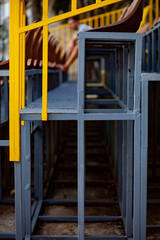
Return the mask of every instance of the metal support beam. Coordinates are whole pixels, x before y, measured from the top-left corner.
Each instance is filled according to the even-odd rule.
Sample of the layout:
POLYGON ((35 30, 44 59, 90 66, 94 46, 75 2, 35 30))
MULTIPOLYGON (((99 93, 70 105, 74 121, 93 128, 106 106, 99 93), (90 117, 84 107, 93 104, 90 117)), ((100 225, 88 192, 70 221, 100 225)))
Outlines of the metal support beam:
POLYGON ((16 240, 22 240, 23 238, 23 226, 22 209, 22 169, 21 162, 16 162, 14 163, 14 167, 15 185, 15 213, 16 231, 16 240))

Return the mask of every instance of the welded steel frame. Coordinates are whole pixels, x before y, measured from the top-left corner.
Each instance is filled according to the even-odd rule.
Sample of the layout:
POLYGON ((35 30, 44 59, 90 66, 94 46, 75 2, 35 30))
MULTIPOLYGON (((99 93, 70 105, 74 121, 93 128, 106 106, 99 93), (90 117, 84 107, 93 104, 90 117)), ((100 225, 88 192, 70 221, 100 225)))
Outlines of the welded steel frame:
POLYGON ((142 60, 142 71, 150 73, 151 72, 160 72, 160 64, 157 64, 160 59, 160 50, 159 52, 160 46, 160 23, 158 23, 158 24, 148 31, 143 35, 143 43, 142 60), (157 60, 158 58, 158 62, 157 60))
MULTIPOLYGON (((143 72, 154 73, 159 73, 160 71, 160 23, 150 29, 147 33, 144 34, 143 39, 143 47, 142 70, 143 72)), ((158 110, 157 93, 156 89, 157 87, 155 82, 149 89, 150 93, 149 96, 151 95, 152 97, 150 102, 149 103, 149 111, 151 111, 151 115, 149 117, 149 130, 148 135, 149 133, 149 139, 152 139, 151 144, 152 165, 151 169, 153 178, 155 177, 157 172, 156 168, 157 160, 156 154, 157 156, 156 137, 156 121, 157 123, 156 115, 158 110), (152 128, 152 133, 151 131, 152 128)), ((156 189, 152 186, 151 187, 152 189, 156 189)))
MULTIPOLYGON (((79 33, 79 68, 82 71, 79 71, 78 86, 78 109, 79 113, 78 124, 78 131, 81 136, 81 140, 79 140, 78 148, 79 152, 78 157, 79 166, 81 166, 78 172, 79 179, 78 184, 79 201, 78 206, 79 228, 79 239, 84 239, 84 187, 85 177, 83 180, 85 167, 84 160, 85 151, 84 148, 84 122, 87 120, 91 120, 90 116, 91 114, 92 120, 111 120, 110 117, 107 118, 107 110, 105 114, 95 111, 94 109, 90 111, 85 110, 85 67, 85 44, 87 40, 96 40, 96 44, 99 41, 112 41, 110 42, 119 41, 130 41, 135 43, 135 54, 132 48, 128 54, 130 54, 129 64, 132 68, 132 61, 134 61, 135 69, 129 69, 134 75, 134 87, 130 86, 129 82, 133 76, 129 75, 127 77, 127 85, 129 88, 127 103, 125 111, 127 112, 123 113, 119 112, 114 120, 121 120, 121 116, 125 115, 127 123, 128 133, 127 144, 131 147, 128 147, 127 162, 126 160, 127 166, 126 170, 127 172, 127 177, 123 179, 125 179, 127 183, 127 187, 128 191, 126 196, 122 192, 122 205, 126 198, 126 203, 124 207, 126 212, 122 213, 122 217, 126 217, 126 234, 130 233, 132 227, 131 214, 132 210, 131 209, 130 201, 132 198, 131 194, 132 188, 132 176, 131 172, 132 160, 132 142, 130 142, 130 138, 129 134, 133 135, 132 134, 132 122, 129 116, 127 119, 127 113, 131 114, 133 118, 132 119, 134 123, 134 182, 133 196, 134 198, 133 205, 133 239, 140 239, 139 231, 140 232, 139 226, 140 216, 139 212, 140 208, 140 141, 140 87, 141 65, 142 36, 138 34, 104 33, 99 33, 95 35, 94 33, 79 33), (133 105, 133 112, 131 108, 132 103, 133 105), (106 115, 104 118, 101 114, 106 115), (134 105, 132 102, 134 100, 134 105), (85 116, 88 115, 88 118, 85 116), (132 87, 133 89, 129 89, 132 87)), ((115 115, 116 111, 114 109, 110 111, 111 116, 115 115)), ((123 205, 122 208, 123 211, 123 205)))
MULTIPOLYGON (((78 74, 78 85, 77 90, 78 98, 77 111, 66 110, 65 113, 48 114, 48 120, 76 120, 78 128, 78 180, 78 217, 44 217, 38 216, 43 202, 47 202, 50 203, 55 201, 39 199, 34 210, 34 217, 32 217, 31 194, 31 178, 30 180, 31 172, 30 150, 23 142, 30 143, 31 121, 41 121, 41 114, 28 114, 21 114, 21 120, 24 120, 24 124, 22 132, 22 143, 26 153, 22 150, 22 169, 19 167, 21 163, 14 163, 18 171, 22 171, 22 179, 21 174, 17 175, 17 181, 26 181, 22 185, 25 190, 25 194, 17 183, 17 187, 18 199, 16 205, 22 215, 22 204, 19 203, 22 199, 23 193, 26 197, 24 212, 26 220, 23 231, 24 233, 25 239, 76 239, 82 240, 87 239, 124 239, 132 236, 131 229, 133 227, 133 240, 144 239, 140 237, 140 188, 140 88, 141 66, 141 45, 142 38, 141 34, 119 33, 80 33, 79 35, 79 69, 81 69, 78 74), (127 148, 126 168, 124 168, 124 162, 121 167, 122 171, 126 170, 127 172, 126 176, 120 177, 120 185, 126 178, 127 193, 121 193, 122 209, 125 209, 121 217, 122 217, 126 227, 126 236, 108 236, 103 237, 95 236, 84 236, 84 221, 95 221, 96 217, 84 217, 85 195, 85 121, 94 121, 122 121, 128 123, 122 128, 127 128, 128 132, 128 136, 126 140, 127 148), (99 111, 95 109, 85 109, 85 42, 89 39, 96 40, 97 42, 103 40, 103 41, 118 42, 124 41, 128 43, 130 42, 134 45, 135 51, 126 52, 128 55, 130 60, 135 67, 132 76, 128 75, 125 81, 129 82, 134 75, 133 89, 129 90, 129 97, 126 102, 123 95, 121 96, 125 104, 125 109, 122 111, 116 111, 116 109, 103 110, 99 111), (32 234, 36 221, 39 217, 44 221, 49 219, 53 221, 78 221, 78 236, 45 236, 32 234), (133 204, 133 226, 132 223, 132 209, 130 201, 132 198, 132 176, 131 172, 132 160, 132 141, 129 139, 133 132, 133 124, 134 126, 134 135, 133 139, 134 149, 134 172, 133 195, 134 199, 133 204), (132 104, 133 109, 129 109, 132 104), (28 173, 24 175, 24 171, 28 173)), ((111 217, 97 217, 97 220, 104 221, 114 219, 116 217, 111 217)), ((16 225, 22 225, 20 215, 17 219, 16 225)), ((124 133, 122 131, 121 139, 125 139, 124 133)), ((70 200, 69 202, 77 203, 77 200, 70 200)), ((125 149, 124 147, 122 150, 122 156, 123 156, 125 149)), ((68 202, 63 200, 58 200, 58 202, 68 202)), ((24 235, 19 230, 18 235, 24 235)), ((42 171, 42 167, 40 163, 40 171, 42 171)), ((125 48, 121 53, 125 53, 125 48)), ((125 86, 122 92, 125 90, 125 86)))
POLYGON ((141 237, 147 238, 146 237, 146 227, 150 228, 155 228, 160 227, 160 226, 156 225, 147 225, 146 220, 147 222, 147 175, 148 161, 147 163, 148 155, 148 112, 149 114, 148 107, 148 98, 149 82, 159 82, 160 80, 160 73, 143 73, 141 77, 141 224, 141 237))
MULTIPOLYGON (((14 233, 5 232, 0 234, 0 238, 13 239, 22 239, 24 234, 23 231, 23 223, 27 223, 25 216, 29 216, 29 212, 24 213, 24 207, 22 207, 22 203, 24 205, 26 200, 25 196, 29 197, 27 193, 28 188, 28 184, 23 192, 23 187, 25 183, 23 177, 22 179, 22 174, 27 174, 23 167, 23 162, 15 162, 14 165, 15 192, 15 200, 2 199, 1 182, 1 173, 0 176, 0 202, 5 203, 15 203, 15 212, 16 232, 14 233), (23 195, 23 201, 21 200, 23 195), (21 212, 23 208, 23 213, 21 212)), ((36 99, 41 96, 42 92, 41 82, 42 69, 29 69, 25 71, 26 78, 28 76, 27 83, 28 84, 27 91, 27 97, 26 104, 30 103, 36 99)), ((42 139, 39 135, 42 131, 42 122, 37 122, 37 124, 32 127, 31 131, 35 130, 35 146, 36 158, 35 162, 39 161, 38 162, 39 170, 39 174, 35 176, 35 181, 37 184, 37 178, 39 182, 43 183, 41 164, 41 159, 42 155, 38 148, 40 146, 42 139)), ((0 124, 1 124, 9 120, 9 95, 8 88, 9 70, 0 70, 0 76, 4 76, 4 86, 3 86, 5 94, 4 93, 5 111, 4 110, 5 115, 3 121, 2 123, 0 118, 0 124)), ((60 84, 63 80, 62 71, 49 69, 47 74, 53 74, 58 73, 58 80, 60 84)), ((0 147, 9 146, 9 140, 0 140, 0 147)), ((25 144, 29 148, 26 150, 22 144, 22 153, 22 157, 26 156, 24 151, 29 151, 30 150, 29 145, 25 144)), ((41 200, 42 196, 42 192, 36 188, 37 192, 36 191, 36 196, 38 195, 41 200)), ((34 212, 37 202, 35 201, 32 208, 32 214, 34 219, 34 212)), ((21 128, 22 130, 22 143, 25 141, 23 137, 24 133, 24 128, 22 124, 21 128)), ((0 159, 0 172, 1 170, 1 157, 0 159)), ((1 112, 1 106, 0 108, 0 114, 1 112)), ((26 163, 26 167, 28 166, 26 163)))
MULTIPOLYGON (((9 120, 9 86, 8 82, 9 76, 9 70, 0 70, 0 76, 2 76, 4 80, 4 82, 3 86, 0 86, 0 89, 4 88, 3 89, 3 93, 4 105, 3 107, 1 101, 0 102, 0 134, 1 132, 1 125, 6 124, 9 120), (2 112, 2 106, 3 108, 4 109, 2 112)), ((10 204, 14 204, 14 200, 12 199, 4 199, 2 198, 3 194, 2 189, 2 174, 1 169, 2 171, 1 160, 1 148, 4 147, 9 147, 9 140, 1 140, 0 138, 0 203, 10 204)), ((0 233, 0 240, 1 238, 6 239, 15 239, 16 235, 16 233, 12 232, 3 232, 5 233, 0 233)), ((0 136, 1 138, 1 133, 0 136)))

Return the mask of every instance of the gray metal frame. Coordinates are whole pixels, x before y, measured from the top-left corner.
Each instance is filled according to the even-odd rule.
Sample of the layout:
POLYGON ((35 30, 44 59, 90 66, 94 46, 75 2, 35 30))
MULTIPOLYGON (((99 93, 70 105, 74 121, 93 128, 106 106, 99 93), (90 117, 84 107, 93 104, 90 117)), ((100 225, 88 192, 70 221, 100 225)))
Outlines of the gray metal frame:
MULTIPOLYGON (((21 126, 21 162, 14 162, 15 176, 15 198, 16 220, 16 240, 25 238, 26 240, 33 239, 77 239, 81 240, 88 239, 124 239, 132 237, 135 240, 145 240, 146 210, 145 211, 146 198, 146 152, 147 148, 146 141, 147 134, 145 131, 147 127, 145 120, 147 110, 143 100, 147 97, 146 92, 147 87, 145 75, 142 75, 142 121, 140 113, 140 92, 141 70, 141 60, 142 38, 142 34, 120 33, 93 33, 81 32, 79 35, 79 67, 77 91, 77 105, 76 109, 59 109, 55 112, 48 113, 48 121, 64 120, 77 120, 78 149, 77 153, 78 161, 78 200, 58 200, 57 203, 70 201, 78 204, 78 217, 52 217, 40 216, 42 204, 46 202, 50 203, 56 202, 56 200, 43 199, 43 185, 42 128, 41 113, 32 108, 32 112, 21 111, 21 120, 24 120, 24 126, 21 126), (119 195, 119 203, 121 210, 121 216, 95 217, 88 217, 84 215, 85 205, 85 121, 114 121, 114 136, 112 136, 110 143, 114 149, 119 148, 119 156, 114 154, 114 166, 116 166, 115 177, 118 173, 119 195), (86 55, 88 41, 91 45, 95 42, 98 43, 112 44, 112 49, 108 49, 108 60, 112 73, 112 78, 108 88, 105 94, 111 95, 112 99, 96 101, 94 103, 100 105, 118 105, 120 109, 94 109, 86 108, 86 104, 92 104, 93 101, 85 99, 86 92, 85 85, 85 61, 88 56, 86 55), (78 222, 78 236, 44 236, 34 235, 33 232, 38 219, 43 221, 50 220, 57 222, 63 221, 78 222), (107 236, 103 237, 95 236, 85 236, 85 222, 114 220, 115 219, 122 219, 125 227, 125 236, 107 236), (33 201, 31 198, 31 148, 30 144, 31 134, 34 134, 35 155, 34 170, 35 195, 33 201), (119 70, 115 71, 117 58, 119 61, 119 70), (119 125, 119 135, 117 134, 118 130, 119 125)), ((28 76, 27 96, 26 105, 28 109, 32 102, 41 97, 41 86, 39 89, 35 87, 42 84, 35 85, 36 81, 40 83, 41 69, 35 70, 26 70, 26 76, 28 76), (31 82, 34 77, 35 82, 31 82)), ((102 58, 102 68, 107 71, 107 61, 105 62, 102 52, 98 48, 97 52, 102 58)), ((52 123, 47 122, 46 126, 47 134, 47 142, 49 138, 49 128, 53 129, 52 123)), ((61 72, 59 71, 58 82, 62 83, 61 72)), ((101 93, 98 88, 95 92, 100 95, 101 93)), ((108 83, 108 78, 106 78, 106 88, 108 83)), ((7 74, 3 70, 0 74, 7 74)), ((8 142, 0 142, 2 144, 8 144, 8 142)), ((48 71, 52 74, 52 69, 48 71)), ((108 126, 106 123, 106 133, 108 126)), ((55 138, 52 137, 52 143, 55 138)))
MULTIPOLYGON (((79 33, 79 70, 80 68, 78 79, 78 125, 81 130, 81 144, 79 140, 78 148, 82 151, 78 151, 78 156, 79 168, 78 172, 80 176, 84 176, 85 167, 84 162, 85 151, 82 143, 84 139, 84 121, 89 120, 127 120, 127 130, 128 142, 127 140, 128 149, 127 160, 125 160, 127 164, 127 173, 125 178, 123 175, 123 179, 127 178, 126 179, 127 183, 127 196, 125 196, 125 190, 122 194, 122 202, 125 206, 123 207, 126 209, 124 213, 124 218, 126 214, 126 231, 127 237, 131 237, 132 207, 132 200, 130 204, 132 197, 131 193, 132 189, 132 176, 130 176, 131 172, 132 160, 132 142, 129 133, 132 137, 132 121, 128 121, 133 119, 134 125, 134 180, 133 195, 134 199, 133 204, 133 239, 145 239, 140 237, 140 178, 140 88, 141 66, 141 58, 142 40, 142 36, 138 34, 130 34, 110 33, 99 33, 95 35, 94 33, 79 33), (128 86, 129 90, 128 95, 127 105, 125 109, 127 111, 124 113, 119 111, 118 115, 114 109, 110 111, 105 111, 105 113, 94 110, 85 110, 85 106, 84 102, 85 96, 85 75, 84 77, 85 69, 84 63, 85 61, 85 45, 87 41, 96 40, 96 45, 100 41, 116 42, 131 41, 129 42, 135 41, 135 54, 132 46, 128 54, 129 68, 130 69, 129 74, 127 78, 128 86), (135 69, 132 70, 132 63, 130 67, 130 61, 134 61, 135 69), (134 77, 133 87, 131 89, 133 78, 134 77), (126 204, 124 203, 126 199, 126 204), (132 109, 133 104, 133 111, 132 109)), ((84 238, 84 180, 79 177, 80 182, 78 182, 78 191, 81 198, 79 198, 79 212, 78 216, 79 220, 78 222, 79 230, 79 239, 83 240, 84 238)), ((125 167, 124 170, 125 173, 125 167)))
MULTIPOLYGON (((23 183, 22 192, 25 197, 25 202, 23 199, 23 211, 25 222, 23 231, 26 239, 46 239, 50 238, 59 239, 77 239, 81 240, 88 239, 123 239, 131 237, 133 228, 133 239, 137 240, 139 239, 143 240, 140 235, 140 213, 141 201, 140 194, 141 188, 140 184, 141 178, 140 143, 140 89, 141 67, 141 60, 142 38, 141 34, 117 33, 99 33, 95 35, 94 33, 79 33, 79 68, 77 92, 77 108, 72 110, 70 109, 59 109, 53 113, 48 113, 48 120, 77 120, 78 126, 78 214, 78 218, 74 217, 54 217, 38 216, 43 202, 42 191, 43 187, 42 180, 35 172, 35 181, 42 189, 36 188, 36 196, 39 196, 36 204, 31 204, 31 166, 29 144, 31 129, 31 121, 41 121, 41 113, 37 112, 33 108, 31 112, 21 111, 21 120, 24 120, 24 128, 22 125, 22 179, 23 183), (119 200, 122 212, 122 217, 126 230, 126 236, 101 237, 95 236, 84 237, 84 222, 97 220, 104 221, 108 219, 118 219, 118 217, 84 217, 85 195, 85 121, 119 121, 120 125, 122 124, 122 133, 120 128, 119 138, 124 144, 119 143, 120 154, 118 175, 120 192, 119 193, 119 200), (111 87, 106 94, 110 95, 117 100, 113 100, 105 101, 105 104, 118 104, 120 109, 86 109, 85 92, 85 70, 86 48, 86 41, 96 41, 97 43, 102 41, 113 45, 112 50, 108 50, 109 58, 113 64, 119 56, 120 64, 123 68, 115 76, 116 81, 111 82, 111 87), (42 220, 63 221, 78 221, 78 236, 41 236, 32 234, 36 221, 39 217, 42 220), (133 190, 133 215, 132 214, 132 192, 133 190), (123 75, 124 79, 120 84, 119 80, 123 75), (32 215, 32 210, 34 206, 34 218, 32 215), (116 47, 120 43, 120 49, 116 47), (132 179, 134 180, 132 191, 132 179), (133 176, 132 177, 132 164, 133 166, 133 176), (134 144, 134 149, 131 148, 134 144)), ((42 166, 36 159, 36 167, 42 174, 42 166)), ((97 101, 96 104, 104 104, 103 101, 97 101)), ((37 131, 37 135, 41 142, 40 134, 37 131)), ((118 136, 114 136, 113 141, 117 140, 118 136)), ((115 162, 118 168, 117 159, 115 155, 115 162)), ((74 201, 76 204, 77 200, 70 200, 70 202, 74 201)), ((19 200, 21 195, 19 188, 19 200)), ((112 72, 114 73, 115 68, 112 68, 112 72)), ((58 203, 64 200, 57 200, 58 203)), ((102 93, 97 91, 98 95, 102 93)), ((117 128, 115 124, 115 133, 117 128)), ((50 199, 45 201, 51 202, 50 199)), ((19 175, 19 182, 21 180, 19 175)), ((18 209, 20 210, 22 214, 22 209, 18 209)), ((19 201, 15 204, 18 205, 19 201)), ((41 129, 40 125, 38 128, 41 129)))
MULTIPOLYGON (((35 193, 38 198, 40 202, 34 201, 32 208, 26 208, 25 203, 31 201, 31 189, 30 176, 31 172, 30 170, 31 166, 30 151, 30 146, 29 142, 31 131, 29 122, 25 122, 25 126, 21 126, 21 135, 22 143, 21 141, 22 153, 22 162, 14 162, 14 169, 15 191, 15 200, 2 199, 1 182, 1 172, 0 175, 0 201, 6 203, 15 203, 15 211, 16 233, 0 233, 0 238, 10 239, 11 238, 22 239, 25 234, 29 239, 30 237, 31 228, 34 228, 41 206, 43 198, 43 177, 42 150, 42 122, 38 122, 34 125, 31 126, 35 132, 35 164, 39 167, 37 172, 35 172, 35 183, 40 184, 41 188, 37 188, 35 193), (32 226, 30 225, 31 221, 32 216, 32 226), (41 146, 40 151, 39 150, 40 144, 41 146), (25 176, 28 174, 27 178, 25 176)), ((28 77, 27 84, 27 93, 26 104, 29 104, 33 101, 41 96, 42 92, 41 79, 42 73, 42 69, 32 69, 25 71, 26 77, 28 77)), ((1 112, 2 108, 1 109, 2 101, 0 107, 0 128, 2 123, 9 121, 9 90, 8 86, 9 70, 0 70, 0 76, 4 76, 4 83, 3 90, 4 88, 3 100, 3 112, 1 112), (1 118, 3 115, 3 119, 1 118)), ((49 69, 48 72, 50 81, 50 75, 58 74, 58 84, 63 81, 62 76, 62 71, 49 69)), ((0 148, 5 146, 9 146, 9 140, 0 140, 0 148)), ((1 170, 1 156, 0 158, 0 172, 1 170)))
MULTIPOLYGON (((155 82, 160 81, 160 74, 156 73, 143 73, 141 79, 141 86, 142 90, 141 101, 141 147, 141 237, 147 238, 146 237, 146 227, 150 227, 146 225, 147 213, 147 168, 148 148, 148 91, 149 87, 148 86, 149 82, 155 82)), ((152 227, 160 227, 160 226, 153 226, 152 224, 152 227)))
MULTIPOLYGON (((2 185, 2 177, 1 154, 1 148, 4 147, 9 147, 9 140, 1 140, 1 125, 3 125, 7 123, 9 119, 9 86, 8 82, 9 76, 9 70, 1 70, 0 72, 0 76, 3 76, 4 78, 4 82, 3 86, 0 87, 1 90, 3 90, 3 94, 1 94, 0 109, 0 202, 8 204, 14 204, 14 200, 12 199, 8 200, 3 198, 2 185)), ((3 232, 5 233, 0 233, 0 238, 7 239, 13 239, 16 237, 16 233, 12 232, 3 232)), ((17 174, 18 176, 18 171, 17 174)), ((18 217, 17 215, 16 218, 18 217)))

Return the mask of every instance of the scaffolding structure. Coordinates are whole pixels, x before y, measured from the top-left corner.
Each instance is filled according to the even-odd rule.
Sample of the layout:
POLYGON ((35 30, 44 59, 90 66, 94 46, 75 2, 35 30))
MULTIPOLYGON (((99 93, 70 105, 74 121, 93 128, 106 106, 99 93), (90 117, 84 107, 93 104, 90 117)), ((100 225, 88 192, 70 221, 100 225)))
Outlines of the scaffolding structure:
MULTIPOLYGON (((97 0, 95 4, 77 10, 77 1, 72 0, 72 11, 48 20, 48 1, 43 0, 43 20, 25 27, 25 12, 24 1, 17 1, 17 5, 11 1, 11 22, 10 71, 9 88, 8 84, 9 70, 0 70, 0 76, 4 76, 3 94, 1 95, 0 110, 0 123, 10 121, 10 140, 0 140, 0 147, 10 146, 10 160, 14 162, 15 200, 11 202, 15 203, 16 227, 15 233, 6 233, 0 234, 0 238, 33 239, 69 239, 88 240, 97 239, 101 240, 110 239, 123 239, 146 240, 147 174, 148 121, 148 81, 160 81, 159 73, 159 55, 160 41, 160 24, 143 36, 143 49, 142 45, 142 35, 137 33, 94 33, 80 32, 79 36, 78 81, 64 81, 62 71, 49 69, 47 65, 48 57, 48 24, 86 11, 119 1, 115 0, 102 1, 97 0), (121 212, 120 216, 85 216, 85 202, 102 204, 116 200, 94 201, 86 200, 85 196, 86 142, 85 144, 86 134, 85 125, 94 122, 105 122, 105 129, 108 134, 107 139, 113 155, 114 176, 118 183, 118 199, 117 203, 121 212), (46 197, 47 187, 53 174, 57 159, 56 158, 63 136, 63 130, 60 121, 75 121, 77 125, 77 184, 78 188, 77 199, 50 199, 46 197), (25 32, 43 25, 43 69, 25 69, 25 32), (92 222, 103 222, 121 220, 124 226, 124 233, 120 236, 85 236, 85 223, 92 222), (78 235, 73 236, 59 235, 40 235, 35 232, 38 221, 49 222, 76 222, 78 226, 78 235), (41 214, 45 203, 50 204, 78 204, 78 216, 46 216, 41 214), (94 81, 88 77, 88 62, 96 62, 100 65, 94 81), (46 149, 46 167, 47 171, 46 182, 44 180, 44 141, 46 149), (113 122, 114 132, 109 127, 108 122, 113 122), (10 101, 8 101, 8 90, 10 95, 10 101), (17 41, 13 45, 13 37, 17 41), (141 73, 141 64, 143 71, 148 73, 141 73), (10 119, 8 110, 10 103, 10 119), (33 141, 35 147, 31 146, 33 141)), ((0 201, 8 203, 7 199, 2 199, 2 182, 0 173, 0 201)), ((0 159, 0 171, 1 169, 1 157, 0 159)))

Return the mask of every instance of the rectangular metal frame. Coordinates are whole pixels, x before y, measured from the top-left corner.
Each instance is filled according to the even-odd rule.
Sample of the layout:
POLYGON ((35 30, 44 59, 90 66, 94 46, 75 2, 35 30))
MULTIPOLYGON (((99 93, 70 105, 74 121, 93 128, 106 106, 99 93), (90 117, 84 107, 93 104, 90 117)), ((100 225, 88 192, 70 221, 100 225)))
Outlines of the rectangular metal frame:
MULTIPOLYGON (((141 227, 141 238, 147 239, 146 238, 146 227, 150 227, 149 225, 146 225, 147 213, 147 172, 148 146, 148 88, 149 82, 155 82, 160 81, 160 74, 156 73, 143 73, 141 77, 141 90, 142 88, 141 97, 141 223, 140 221, 141 227)), ((159 227, 160 226, 156 226, 152 225, 151 227, 159 227)))
MULTIPOLYGON (((78 220, 78 236, 46 236, 32 235, 37 218, 38 219, 43 200, 40 196, 38 202, 34 206, 34 216, 32 215, 31 196, 31 190, 30 186, 31 182, 30 175, 31 168, 30 153, 28 146, 23 141, 29 143, 31 128, 30 121, 36 121, 41 120, 41 114, 21 114, 21 120, 24 120, 24 126, 22 126, 22 133, 25 132, 22 136, 22 180, 18 174, 17 179, 19 176, 19 181, 23 180, 23 191, 21 192, 20 186, 17 186, 20 200, 24 194, 26 200, 28 201, 23 202, 23 207, 25 203, 25 209, 23 213, 25 214, 25 228, 23 231, 27 239, 32 239, 41 238, 46 239, 50 238, 59 239, 77 239, 81 240, 88 239, 123 239, 132 236, 132 219, 133 221, 133 240, 144 239, 140 237, 140 209, 141 205, 140 192, 141 191, 140 184, 141 177, 140 172, 140 89, 141 67, 141 45, 142 38, 141 34, 117 33, 99 33, 95 35, 94 33, 79 33, 79 69, 81 69, 78 74, 78 84, 77 91, 78 97, 77 112, 71 114, 69 111, 61 114, 48 114, 48 120, 76 120, 78 125, 78 220), (120 176, 119 184, 122 185, 122 189, 120 198, 122 203, 121 207, 122 211, 122 217, 126 230, 126 236, 100 237, 96 236, 90 237, 84 237, 84 226, 85 218, 84 214, 85 192, 85 121, 94 121, 92 120, 101 121, 122 121, 128 123, 123 125, 124 130, 122 133, 122 137, 127 145, 127 158, 123 156, 126 148, 124 144, 122 150, 122 165, 120 168, 125 175, 120 176), (130 70, 125 80, 128 84, 129 96, 126 103, 124 97, 125 87, 125 83, 121 92, 122 98, 125 104, 127 103, 125 112, 118 112, 113 109, 109 111, 98 111, 94 109, 88 111, 85 108, 85 44, 88 39, 90 40, 116 42, 127 42, 128 45, 133 44, 134 48, 129 50, 124 48, 122 52, 128 55, 127 59, 124 58, 123 67, 126 60, 129 63, 130 70), (134 166, 133 177, 132 175, 132 144, 134 144, 134 166), (134 182, 133 185, 133 219, 132 216, 132 177, 134 182), (133 131, 134 127, 133 142, 131 138, 133 131), (127 192, 124 191, 125 187, 126 183, 127 192), (133 86, 129 81, 133 81, 134 78, 133 86), (134 69, 130 68, 134 65, 134 69), (29 174, 25 174, 27 170, 29 174), (127 130, 127 136, 125 133, 127 130)), ((120 84, 113 86, 120 95, 120 84)), ((18 210, 22 213, 22 208, 19 210, 19 203, 18 199, 16 203, 18 210)), ((17 218, 17 224, 20 224, 20 218, 17 218)), ((20 163, 15 163, 18 169, 20 163)), ((124 70, 123 74, 127 74, 127 70, 124 70)), ((40 172, 42 172, 42 164, 40 164, 41 169, 40 172)), ((36 174, 37 182, 39 177, 36 174)), ((58 222, 58 217, 54 219, 58 222)), ((37 194, 42 192, 38 190, 37 194)), ((21 232, 17 233, 22 236, 21 232)), ((118 76, 122 76, 120 72, 118 76)), ((70 221, 69 216, 67 221, 70 221)))

